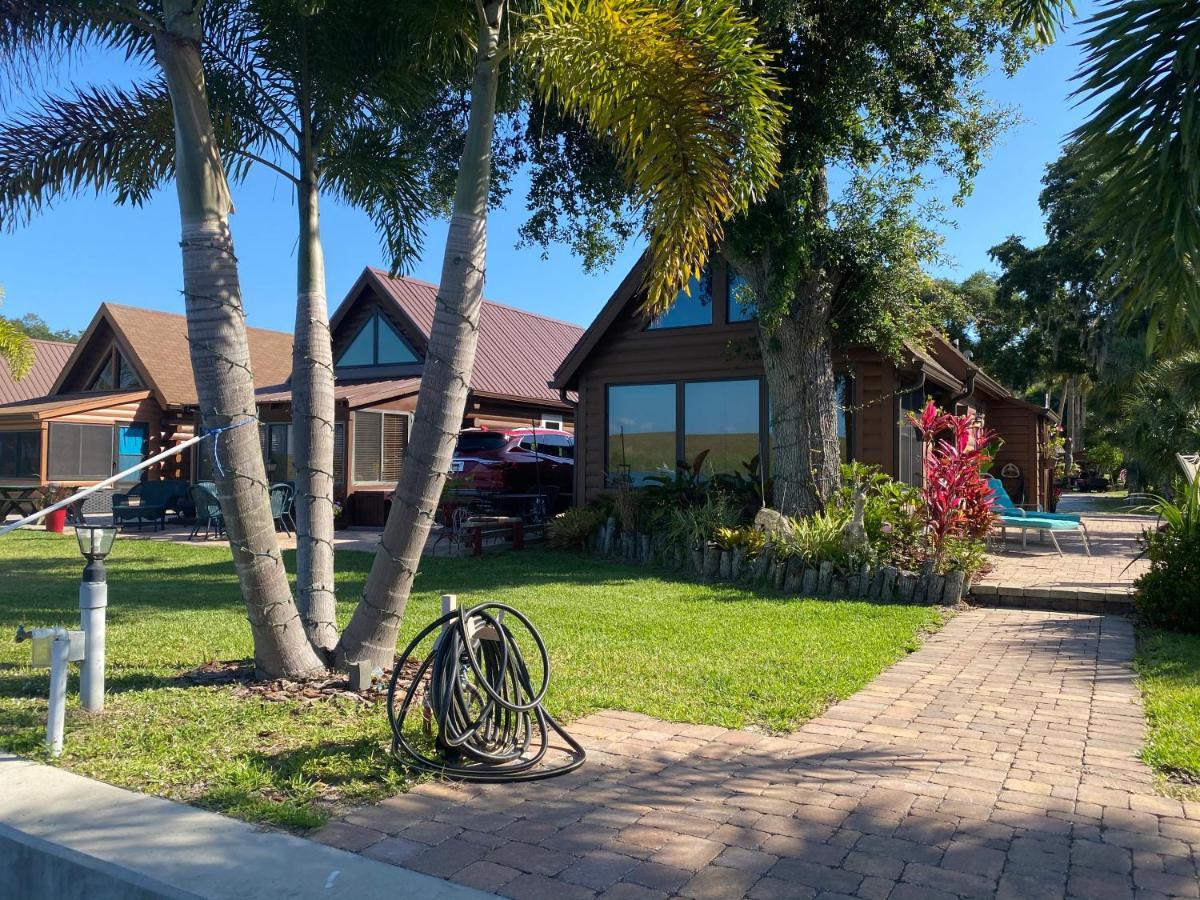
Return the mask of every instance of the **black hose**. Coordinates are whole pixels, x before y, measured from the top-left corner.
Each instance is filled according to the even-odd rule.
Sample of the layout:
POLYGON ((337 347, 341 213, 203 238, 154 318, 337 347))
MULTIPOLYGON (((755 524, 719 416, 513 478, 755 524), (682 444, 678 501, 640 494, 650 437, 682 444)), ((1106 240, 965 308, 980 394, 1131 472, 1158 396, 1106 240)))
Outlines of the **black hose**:
POLYGON ((397 659, 388 690, 388 714, 393 737, 392 754, 401 763, 415 770, 463 780, 482 782, 532 781, 570 772, 584 763, 587 753, 542 706, 550 678, 550 663, 544 640, 528 618, 513 607, 498 602, 486 602, 467 609, 456 609, 438 618, 419 633, 397 659), (404 725, 421 685, 426 687, 422 707, 433 721, 440 759, 420 753, 404 736, 404 725), (535 691, 528 667, 505 619, 510 616, 519 621, 531 635, 541 660, 543 677, 535 691), (437 629, 441 629, 432 650, 409 680, 397 709, 398 685, 420 644, 437 629), (550 747, 550 730, 558 734, 570 749, 566 763, 540 766, 550 747))

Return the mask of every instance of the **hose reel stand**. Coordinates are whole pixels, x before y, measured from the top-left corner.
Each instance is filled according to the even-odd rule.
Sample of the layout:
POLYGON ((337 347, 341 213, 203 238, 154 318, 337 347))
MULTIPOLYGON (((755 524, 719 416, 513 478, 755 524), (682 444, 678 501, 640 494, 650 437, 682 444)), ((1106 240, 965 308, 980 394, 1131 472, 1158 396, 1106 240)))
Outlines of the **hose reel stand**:
POLYGON ((575 770, 586 760, 585 750, 542 706, 551 676, 549 658, 544 641, 529 619, 510 605, 488 601, 469 608, 458 608, 452 595, 443 596, 443 615, 423 629, 396 660, 388 692, 388 715, 393 737, 392 754, 400 763, 415 770, 466 781, 499 782, 539 780, 575 770), (405 724, 419 698, 424 729, 433 739, 438 757, 422 753, 404 733, 405 724), (536 687, 510 625, 514 620, 527 632, 540 658, 542 678, 536 687), (440 629, 433 645, 406 685, 401 685, 423 641, 440 629), (542 764, 550 750, 563 752, 564 761, 542 764), (556 734, 565 746, 551 746, 551 733, 556 734))

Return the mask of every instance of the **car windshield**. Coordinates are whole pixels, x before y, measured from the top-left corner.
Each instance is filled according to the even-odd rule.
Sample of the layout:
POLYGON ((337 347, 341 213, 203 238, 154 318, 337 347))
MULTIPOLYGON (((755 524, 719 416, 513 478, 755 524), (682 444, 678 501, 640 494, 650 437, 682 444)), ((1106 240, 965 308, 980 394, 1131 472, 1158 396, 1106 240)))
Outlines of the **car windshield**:
POLYGON ((465 454, 497 450, 501 448, 508 442, 508 438, 503 434, 498 432, 474 432, 460 434, 455 450, 455 454, 465 454))

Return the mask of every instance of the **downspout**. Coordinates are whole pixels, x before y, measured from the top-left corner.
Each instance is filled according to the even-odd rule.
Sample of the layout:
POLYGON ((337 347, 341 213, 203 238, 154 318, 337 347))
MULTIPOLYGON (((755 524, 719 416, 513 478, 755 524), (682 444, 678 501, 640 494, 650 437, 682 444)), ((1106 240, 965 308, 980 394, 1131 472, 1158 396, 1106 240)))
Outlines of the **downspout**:
POLYGON ((951 411, 960 401, 965 400, 972 396, 975 386, 976 375, 978 370, 973 368, 968 370, 964 383, 964 387, 962 391, 954 396, 948 401, 947 405, 951 411))

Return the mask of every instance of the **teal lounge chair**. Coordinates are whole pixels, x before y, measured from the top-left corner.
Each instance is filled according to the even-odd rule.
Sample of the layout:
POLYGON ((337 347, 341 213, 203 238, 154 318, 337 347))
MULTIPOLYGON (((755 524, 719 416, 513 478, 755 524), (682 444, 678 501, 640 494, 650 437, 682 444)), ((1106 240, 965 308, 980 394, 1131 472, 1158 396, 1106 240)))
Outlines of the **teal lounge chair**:
POLYGON ((988 477, 988 483, 992 493, 993 509, 997 517, 996 523, 1001 530, 1002 540, 1007 541, 1007 527, 1020 529, 1022 537, 1022 549, 1026 548, 1027 534, 1030 529, 1044 535, 1048 533, 1059 555, 1063 555, 1055 532, 1078 532, 1082 538, 1087 555, 1091 556, 1090 543, 1086 526, 1078 515, 1024 510, 1014 503, 999 479, 988 477))

